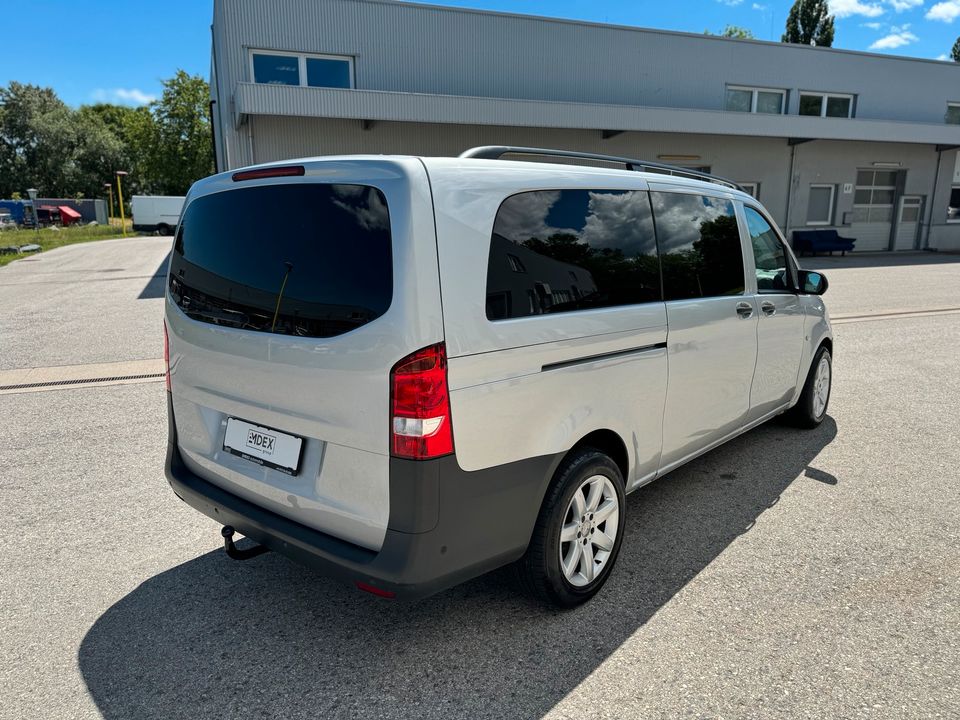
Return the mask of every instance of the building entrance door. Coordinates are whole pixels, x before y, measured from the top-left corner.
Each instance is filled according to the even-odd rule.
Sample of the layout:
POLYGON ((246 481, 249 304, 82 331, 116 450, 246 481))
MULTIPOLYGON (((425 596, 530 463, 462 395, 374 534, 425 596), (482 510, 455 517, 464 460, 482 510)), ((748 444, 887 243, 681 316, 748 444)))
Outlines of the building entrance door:
POLYGON ((903 195, 901 202, 898 217, 894 250, 913 250, 917 248, 918 244, 920 220, 922 216, 924 197, 916 195, 903 195))
POLYGON ((856 238, 856 251, 889 251, 892 224, 894 220, 894 203, 897 181, 897 171, 862 169, 857 172, 853 212, 850 236, 856 238))

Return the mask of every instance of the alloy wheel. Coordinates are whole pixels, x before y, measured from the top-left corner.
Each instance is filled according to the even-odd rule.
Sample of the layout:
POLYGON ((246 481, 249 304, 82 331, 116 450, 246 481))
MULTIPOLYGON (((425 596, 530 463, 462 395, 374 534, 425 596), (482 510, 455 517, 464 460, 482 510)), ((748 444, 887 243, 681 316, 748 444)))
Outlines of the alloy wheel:
POLYGON ((559 555, 561 570, 567 581, 575 587, 586 587, 601 573, 611 556, 619 529, 619 499, 612 481, 606 476, 598 474, 586 479, 574 493, 566 510, 561 530, 559 555))
POLYGON ((815 417, 819 418, 825 411, 829 396, 830 391, 831 373, 830 363, 827 357, 823 356, 819 362, 814 380, 813 397, 813 406, 815 417))

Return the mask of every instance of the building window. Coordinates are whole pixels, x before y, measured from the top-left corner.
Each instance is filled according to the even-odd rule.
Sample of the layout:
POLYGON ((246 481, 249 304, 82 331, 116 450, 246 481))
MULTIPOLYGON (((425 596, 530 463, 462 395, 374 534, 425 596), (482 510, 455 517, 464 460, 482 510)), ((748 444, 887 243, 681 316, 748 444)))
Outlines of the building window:
POLYGON ((253 53, 252 60, 254 82, 266 84, 291 85, 300 85, 299 57, 295 56, 253 53))
POLYGON ((352 71, 350 59, 319 57, 305 57, 307 86, 316 87, 352 88, 352 71))
POLYGON ((835 186, 824 184, 811 184, 810 188, 807 212, 807 225, 832 225, 835 186))
POLYGON ((915 223, 919 221, 922 204, 922 197, 904 197, 901 206, 900 223, 915 223))
POLYGON ((786 90, 767 89, 731 86, 727 86, 725 107, 726 111, 768 114, 783 114, 786 106, 786 90))
POLYGON ((507 259, 512 271, 518 273, 525 273, 526 269, 521 260, 515 255, 511 254, 507 254, 507 259))
POLYGON ((948 103, 945 118, 945 122, 948 124, 956 124, 960 125, 960 103, 948 103))
POLYGON ((353 59, 349 57, 306 54, 287 54, 255 51, 250 54, 252 75, 254 83, 318 87, 353 88, 353 59))
POLYGON ((844 95, 800 92, 799 114, 809 116, 850 118, 853 114, 853 95, 844 95))
POLYGON ((960 223, 960 184, 952 184, 947 216, 947 222, 952 223, 960 223))
POLYGON ((754 198, 759 200, 759 183, 755 182, 742 182, 738 183, 743 190, 754 198))
POLYGON ((853 212, 853 222, 860 223, 890 223, 893 218, 893 206, 896 187, 897 171, 869 170, 860 170, 857 174, 857 179, 855 188, 853 212))

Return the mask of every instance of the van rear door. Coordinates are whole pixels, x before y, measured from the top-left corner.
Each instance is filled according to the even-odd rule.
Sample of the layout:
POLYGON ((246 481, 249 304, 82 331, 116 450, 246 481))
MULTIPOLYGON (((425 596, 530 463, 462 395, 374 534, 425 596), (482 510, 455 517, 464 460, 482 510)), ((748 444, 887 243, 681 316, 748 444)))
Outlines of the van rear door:
POLYGON ((189 470, 226 490, 305 525, 371 549, 380 549, 389 516, 389 372, 394 363, 414 350, 442 341, 435 235, 425 173, 418 160, 364 160, 306 162, 302 176, 279 177, 217 176, 197 184, 189 197, 171 255, 166 308, 171 357, 171 389, 179 450, 189 470))

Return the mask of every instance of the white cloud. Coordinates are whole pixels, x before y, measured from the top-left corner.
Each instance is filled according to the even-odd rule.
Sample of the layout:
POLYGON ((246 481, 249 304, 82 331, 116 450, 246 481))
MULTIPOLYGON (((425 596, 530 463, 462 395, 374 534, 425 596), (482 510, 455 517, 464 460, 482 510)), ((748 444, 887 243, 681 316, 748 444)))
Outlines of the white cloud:
POLYGON ((718 0, 716 1, 731 7, 739 6, 738 5, 742 4, 743 0, 718 0))
POLYGON ((922 5, 923 5, 924 0, 886 0, 887 3, 893 8, 895 12, 900 13, 922 5))
POLYGON ((102 102, 133 106, 145 105, 157 99, 156 96, 146 93, 136 88, 119 88, 107 89, 97 88, 91 94, 91 99, 97 102, 102 102))
POLYGON ((872 44, 869 48, 874 50, 893 49, 908 45, 918 40, 917 36, 909 31, 910 25, 908 24, 899 27, 895 26, 891 26, 889 34, 879 39, 872 44))
POLYGON ((651 250, 652 240, 645 224, 636 220, 649 214, 649 199, 642 193, 590 192, 588 206, 589 213, 580 239, 595 248, 621 248, 627 257, 648 254, 651 250))
POLYGON ((571 229, 553 227, 547 223, 547 218, 552 208, 560 198, 560 191, 543 191, 518 194, 512 197, 510 203, 505 203, 497 214, 494 233, 499 234, 515 242, 521 243, 532 237, 543 239, 557 233, 576 233, 571 229))
POLYGON ((862 23, 861 26, 874 30, 878 30, 883 27, 883 23, 879 22, 869 22, 865 23, 862 23))
POLYGON ((764 11, 768 9, 768 5, 764 5, 754 2, 751 6, 753 10, 762 11, 764 11))
POLYGON ((727 214, 732 209, 728 201, 717 198, 690 196, 684 196, 685 200, 670 203, 658 213, 656 218, 658 234, 664 240, 660 252, 688 249, 700 238, 702 224, 714 221, 719 217, 727 214))
MULTIPOLYGON (((879 4, 867 2, 861 2, 861 0, 828 0, 830 12, 838 18, 842 18, 857 15, 861 15, 867 17, 877 17, 884 14, 884 8, 879 4)), ((960 0, 956 0, 959 4, 960 0)))
POLYGON ((930 20, 942 21, 948 23, 952 23, 960 14, 960 0, 945 0, 945 1, 934 4, 926 14, 925 17, 930 20))
POLYGON ((936 59, 940 61, 948 61, 951 59, 948 55, 944 53, 945 54, 940 54, 936 59))

